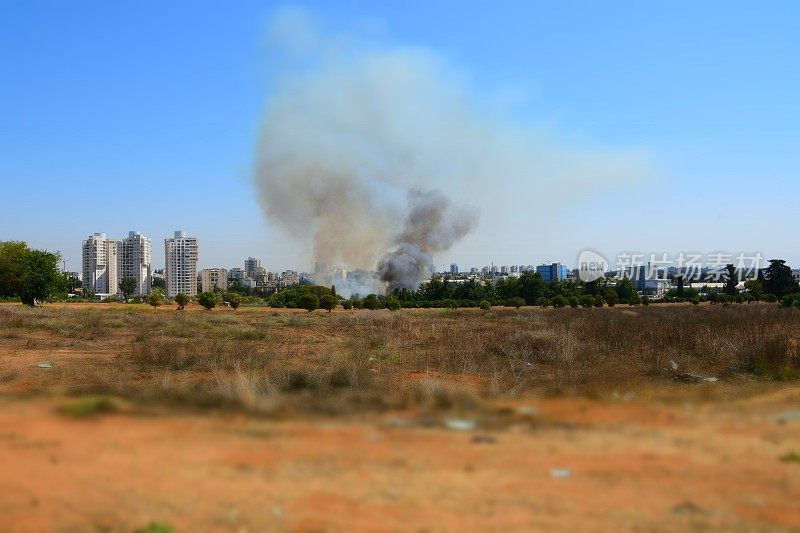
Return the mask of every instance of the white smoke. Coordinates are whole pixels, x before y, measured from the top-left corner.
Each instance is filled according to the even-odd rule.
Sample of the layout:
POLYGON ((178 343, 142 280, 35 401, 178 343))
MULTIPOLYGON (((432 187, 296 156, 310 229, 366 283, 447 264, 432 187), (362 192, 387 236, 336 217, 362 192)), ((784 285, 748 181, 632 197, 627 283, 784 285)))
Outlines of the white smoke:
POLYGON ((351 269, 375 270, 380 261, 382 279, 394 286, 411 286, 420 279, 419 267, 469 233, 477 221, 477 213, 453 205, 447 198, 454 198, 457 204, 479 205, 484 215, 525 205, 549 211, 577 193, 637 178, 643 171, 639 155, 595 153, 559 148, 539 133, 499 119, 474 105, 468 85, 439 55, 417 48, 376 46, 354 36, 326 36, 303 11, 285 10, 277 13, 269 36, 273 50, 273 78, 258 146, 254 183, 266 217, 286 230, 302 247, 311 242, 311 260, 351 269), (424 221, 413 218, 424 212, 424 221))

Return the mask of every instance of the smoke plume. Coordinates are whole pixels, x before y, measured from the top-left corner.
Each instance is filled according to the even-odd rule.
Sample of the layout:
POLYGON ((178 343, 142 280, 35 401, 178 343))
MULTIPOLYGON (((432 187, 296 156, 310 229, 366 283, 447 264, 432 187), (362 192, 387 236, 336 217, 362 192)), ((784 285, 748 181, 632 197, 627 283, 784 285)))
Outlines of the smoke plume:
MULTIPOLYGON (((413 287, 424 278, 429 264, 477 227, 478 211, 461 206, 476 205, 496 219, 502 212, 513 228, 534 223, 518 218, 533 213, 541 217, 580 194, 615 183, 634 181, 643 169, 637 154, 592 152, 558 147, 539 131, 517 125, 480 106, 464 77, 436 54, 423 49, 377 45, 356 36, 328 36, 301 10, 278 11, 269 34, 271 84, 258 144, 254 183, 264 214, 291 237, 296 248, 303 251, 308 265, 317 260, 333 268, 375 270, 379 264, 380 278, 391 287, 413 287)), ((499 225, 481 226, 483 245, 500 240, 491 234, 499 225)))
POLYGON ((396 248, 385 255, 378 265, 381 280, 387 282, 389 291, 401 288, 416 289, 429 274, 428 270, 432 264, 433 254, 449 249, 453 244, 471 231, 476 221, 476 213, 464 208, 456 209, 450 206, 450 202, 440 191, 425 191, 414 189, 409 191, 408 200, 409 207, 403 230, 395 239, 396 248))

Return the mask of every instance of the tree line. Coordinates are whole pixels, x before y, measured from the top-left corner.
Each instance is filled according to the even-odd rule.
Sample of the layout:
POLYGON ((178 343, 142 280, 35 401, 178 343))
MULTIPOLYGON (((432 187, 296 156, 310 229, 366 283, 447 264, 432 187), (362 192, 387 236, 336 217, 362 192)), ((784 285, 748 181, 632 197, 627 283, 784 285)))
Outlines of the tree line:
MULTIPOLYGON (((628 278, 616 280, 605 278, 586 283, 579 280, 554 280, 546 283, 538 272, 525 272, 518 277, 505 277, 492 284, 472 279, 456 282, 441 276, 435 277, 415 290, 402 289, 386 295, 372 294, 347 298, 337 295, 335 287, 300 285, 277 291, 265 299, 243 296, 235 291, 201 293, 196 302, 209 309, 224 304, 234 308, 242 304, 264 304, 276 307, 331 310, 336 307, 372 309, 481 307, 506 306, 600 307, 620 304, 633 305, 648 305, 652 301, 646 296, 641 296, 628 278)), ((58 268, 61 259, 59 254, 30 248, 26 243, 17 241, 0 241, 0 300, 17 300, 28 305, 55 299, 65 299, 75 282, 58 268)), ((720 290, 712 289, 703 294, 686 286, 681 276, 672 279, 675 285, 659 302, 681 302, 741 303, 758 300, 780 302, 787 306, 800 306, 800 287, 783 259, 772 259, 766 268, 759 271, 757 277, 746 281, 742 292, 737 289, 738 274, 733 265, 727 265, 723 275, 724 287, 720 290)), ((124 298, 158 306, 164 302, 163 294, 155 288, 148 297, 134 298, 135 280, 124 277, 119 284, 124 298)), ((186 295, 178 295, 174 300, 180 309, 190 301, 186 295)))

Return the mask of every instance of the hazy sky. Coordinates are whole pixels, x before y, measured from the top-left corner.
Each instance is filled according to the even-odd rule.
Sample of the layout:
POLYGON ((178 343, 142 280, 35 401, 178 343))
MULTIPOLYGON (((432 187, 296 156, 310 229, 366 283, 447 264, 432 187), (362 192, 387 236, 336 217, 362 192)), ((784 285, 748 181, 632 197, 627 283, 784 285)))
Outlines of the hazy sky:
MULTIPOLYGON (((572 264, 578 251, 587 246, 612 256, 619 252, 756 251, 800 265, 800 216, 797 211, 800 188, 800 35, 797 31, 798 2, 598 2, 299 2, 325 36, 367 40, 382 50, 417 46, 441 58, 449 73, 457 72, 462 89, 482 111, 502 118, 504 125, 543 133, 559 158, 574 159, 577 154, 635 153, 642 157, 641 177, 621 183, 605 179, 587 195, 565 188, 554 202, 551 183, 500 174, 481 186, 480 222, 477 231, 435 262, 473 266, 559 260, 572 264)), ((270 270, 307 269, 309 244, 290 238, 264 218, 251 184, 257 139, 274 78, 282 68, 266 46, 268 31, 283 4, 266 2, 39 2, 31 0, 0 3, 0 178, 2 185, 0 240, 25 240, 34 246, 63 252, 69 270, 80 270, 80 241, 96 230, 121 238, 134 228, 154 239, 154 266, 163 266, 163 239, 181 228, 200 239, 200 266, 240 267, 245 256, 259 256, 270 270)))

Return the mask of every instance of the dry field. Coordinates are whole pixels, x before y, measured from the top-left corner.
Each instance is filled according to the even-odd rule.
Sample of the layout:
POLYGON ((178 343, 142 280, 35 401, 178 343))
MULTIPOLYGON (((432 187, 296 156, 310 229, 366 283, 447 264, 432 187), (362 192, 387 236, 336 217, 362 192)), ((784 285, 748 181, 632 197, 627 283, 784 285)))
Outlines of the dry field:
POLYGON ((800 311, 771 305, 618 307, 610 309, 433 310, 308 312, 259 308, 208 311, 109 304, 67 305, 31 309, 0 305, 0 524, 4 531, 131 531, 162 523, 179 531, 531 529, 681 531, 688 529, 789 530, 800 527, 800 311))

